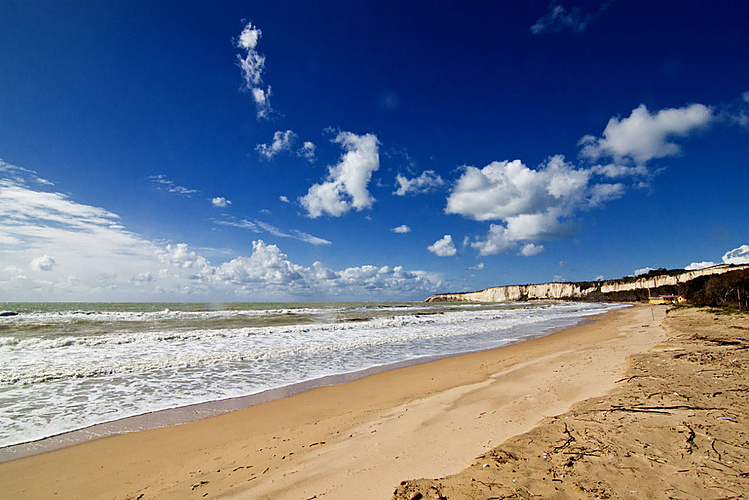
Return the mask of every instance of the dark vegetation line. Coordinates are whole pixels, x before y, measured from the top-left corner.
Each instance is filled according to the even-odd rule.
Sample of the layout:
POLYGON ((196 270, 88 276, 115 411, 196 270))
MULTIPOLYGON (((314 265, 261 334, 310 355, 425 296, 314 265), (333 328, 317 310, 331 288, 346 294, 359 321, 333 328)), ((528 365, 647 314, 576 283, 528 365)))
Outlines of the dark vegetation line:
MULTIPOLYGON (((749 309, 749 269, 741 269, 720 274, 698 277, 688 281, 674 285, 667 285, 649 289, 638 289, 619 292, 606 293, 594 292, 586 296, 585 300, 636 302, 648 302, 649 295, 680 295, 685 297, 689 303, 700 306, 721 307, 740 309, 749 309)), ((666 274, 665 270, 656 270, 637 278, 646 278, 666 274)))

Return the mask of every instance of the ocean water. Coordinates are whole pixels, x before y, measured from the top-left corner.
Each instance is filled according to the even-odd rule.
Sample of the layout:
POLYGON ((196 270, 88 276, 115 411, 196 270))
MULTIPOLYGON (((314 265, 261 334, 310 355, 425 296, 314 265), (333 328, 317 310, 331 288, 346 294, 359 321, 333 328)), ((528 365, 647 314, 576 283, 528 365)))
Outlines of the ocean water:
POLYGON ((51 303, 26 304, 0 303, 0 447, 23 443, 101 423, 170 408, 255 394, 305 381, 393 364, 494 348, 532 338, 579 322, 582 318, 618 307, 612 304, 563 303, 462 304, 392 303, 337 303, 125 304, 97 303, 73 304, 51 303))

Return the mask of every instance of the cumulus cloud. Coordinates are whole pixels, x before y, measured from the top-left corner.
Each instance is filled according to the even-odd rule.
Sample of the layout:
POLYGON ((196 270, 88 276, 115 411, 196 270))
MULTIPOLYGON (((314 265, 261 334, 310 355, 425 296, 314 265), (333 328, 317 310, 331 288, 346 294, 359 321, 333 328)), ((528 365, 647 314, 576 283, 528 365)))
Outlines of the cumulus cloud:
POLYGON ((269 144, 258 144, 255 149, 261 157, 269 160, 278 154, 284 151, 291 151, 293 144, 297 140, 297 135, 292 130, 280 131, 281 130, 274 132, 273 141, 269 144))
POLYGON ((669 108, 651 114, 645 105, 642 104, 631 112, 630 116, 622 119, 615 117, 610 119, 603 133, 603 137, 585 136, 580 142, 582 156, 594 160, 611 157, 618 161, 633 161, 638 165, 653 159, 677 155, 681 152, 681 147, 672 140, 676 137, 684 137, 695 130, 708 125, 716 118, 712 109, 702 104, 694 104, 681 108, 669 108))
POLYGON ((38 271, 51 271, 57 262, 50 256, 45 254, 32 260, 30 264, 31 268, 38 271))
POLYGON ((258 144, 255 149, 262 159, 270 160, 280 153, 284 152, 293 154, 306 160, 311 163, 316 162, 316 148, 315 144, 309 141, 305 141, 300 148, 294 148, 298 140, 298 135, 291 130, 281 131, 280 130, 275 132, 271 143, 263 144, 258 144))
POLYGON ((257 49, 258 42, 262 35, 262 31, 249 21, 245 26, 239 37, 235 42, 235 46, 243 52, 237 55, 238 64, 241 69, 244 84, 243 88, 250 92, 256 105, 258 118, 268 118, 273 110, 270 103, 271 89, 270 85, 264 88, 263 83, 262 75, 265 68, 265 56, 259 53, 257 49))
POLYGON ((448 257, 457 255, 457 250, 455 246, 451 235, 444 235, 443 238, 437 241, 433 244, 427 247, 429 251, 440 257, 448 257))
POLYGON ((531 33, 535 35, 540 35, 550 33, 556 33, 567 30, 577 33, 581 33, 605 11, 608 7, 609 2, 604 2, 596 11, 590 12, 583 12, 583 10, 577 7, 568 8, 556 1, 552 1, 547 8, 547 12, 532 25, 530 29, 531 33))
POLYGON ((479 262, 474 266, 472 266, 468 268, 469 270, 478 271, 482 270, 485 268, 485 264, 483 262, 479 262))
POLYGON ((634 276, 638 276, 647 274, 650 272, 656 270, 650 267, 644 267, 646 268, 641 268, 634 271, 634 276))
POLYGON ((305 159, 311 163, 314 163, 316 160, 316 145, 309 141, 304 141, 302 146, 297 151, 297 155, 305 159))
POLYGON ((172 193, 188 196, 199 192, 198 190, 192 189, 177 185, 175 182, 169 179, 163 174, 148 176, 148 180, 157 188, 172 193))
MULTIPOLYGON (((722 258, 722 264, 728 264, 738 265, 743 264, 749 264, 749 245, 742 245, 725 253, 722 258)), ((687 270, 697 270, 718 265, 718 263, 711 261, 703 261, 699 262, 693 262, 684 268, 687 270)))
POLYGON ((262 240, 252 241, 252 252, 250 257, 239 257, 219 266, 216 272, 219 279, 239 284, 245 284, 264 283, 274 285, 289 285, 296 281, 302 280, 301 267, 290 262, 285 254, 283 254, 277 246, 265 244, 262 240))
POLYGON ((425 193, 442 186, 446 182, 437 174, 431 170, 427 170, 417 177, 410 179, 398 173, 395 180, 398 188, 393 194, 400 196, 404 196, 409 193, 419 194, 420 193, 425 193))
POLYGON ((749 264, 749 245, 741 245, 740 247, 736 248, 725 253, 722 258, 723 263, 728 264, 749 264))
POLYGON ((223 208, 229 206, 232 202, 224 197, 215 197, 211 199, 211 202, 213 206, 223 208))
POLYGON ((131 282, 134 283, 144 283, 154 281, 154 276, 149 272, 143 272, 131 278, 131 282))
POLYGON ((568 237, 574 235, 578 229, 574 223, 560 221, 558 214, 552 212, 544 214, 523 214, 508 218, 506 225, 492 224, 485 238, 478 238, 470 245, 483 256, 492 255, 505 252, 516 246, 520 242, 529 242, 557 238, 568 237))
POLYGON ((718 117, 712 108, 697 103, 680 108, 665 109, 652 113, 642 104, 626 118, 612 117, 600 137, 586 136, 578 143, 581 147, 580 156, 590 166, 575 166, 560 155, 553 156, 536 168, 529 168, 520 161, 496 161, 482 168, 465 166, 460 177, 452 186, 445 209, 445 214, 456 214, 473 220, 493 222, 486 236, 475 240, 471 245, 482 255, 490 255, 507 251, 519 244, 527 245, 521 251, 521 256, 532 250, 528 245, 546 239, 570 236, 577 231, 574 218, 578 212, 601 206, 610 201, 621 198, 628 189, 627 179, 633 179, 630 187, 647 187, 649 180, 659 172, 652 172, 646 164, 651 160, 679 154, 681 149, 675 141, 715 122, 718 117))
MULTIPOLYGON (((309 267, 295 263, 276 246, 257 240, 253 242, 250 253, 216 265, 184 243, 162 245, 146 239, 124 228, 117 215, 102 208, 78 203, 68 195, 48 190, 52 184, 37 178, 34 173, 0 164, 0 234, 7 236, 0 248, 0 300, 113 300, 319 300, 326 297, 368 299, 375 293, 378 299, 411 300, 433 293, 442 286, 439 276, 423 271, 409 271, 400 266, 359 266, 336 271, 318 262, 309 267), (44 272, 24 274, 23 269, 44 272)), ((261 221, 230 219, 222 223, 262 233, 266 232, 319 244, 330 244, 325 240, 295 230, 284 231, 261 221)))
POLYGON ((312 186, 304 197, 300 198, 300 202, 307 211, 310 218, 317 218, 325 214, 337 217, 353 209, 360 211, 366 208, 371 208, 375 200, 370 194, 367 188, 373 172, 379 169, 378 139, 374 134, 359 135, 349 132, 340 132, 333 141, 341 146, 346 151, 337 165, 328 167, 328 173, 327 180, 312 186))
POLYGON ((366 265, 335 271, 316 261, 310 268, 294 263, 277 246, 259 240, 252 242, 252 251, 249 257, 239 257, 218 266, 212 266, 186 248, 171 247, 167 259, 181 271, 187 270, 193 273, 193 278, 199 283, 213 288, 230 286, 239 293, 256 293, 259 289, 271 295, 278 294, 287 297, 364 297, 373 292, 394 296, 417 293, 427 293, 437 288, 440 282, 436 276, 422 271, 407 271, 401 266, 394 267, 366 265))
POLYGON ((403 224, 405 225, 398 226, 391 229, 392 232, 400 234, 403 234, 411 232, 411 228, 407 225, 403 224))
POLYGON ((717 265, 715 262, 709 261, 704 261, 700 262, 694 262, 689 265, 685 267, 685 270, 698 270, 703 269, 717 265))
POLYGON ((494 162, 481 169, 474 167, 465 167, 461 176, 455 183, 447 200, 446 213, 457 214, 479 221, 501 221, 491 225, 487 236, 470 244, 482 255, 490 255, 507 251, 519 242, 534 243, 544 239, 570 236, 576 232, 576 225, 568 219, 579 210, 601 205, 605 202, 622 196, 624 189, 620 184, 596 183, 592 181, 593 173, 589 170, 578 168, 564 160, 564 156, 558 155, 550 158, 536 169, 529 168, 519 160, 494 162))
POLYGON ((566 212, 584 199, 590 175, 587 171, 577 169, 565 162, 563 156, 555 156, 537 170, 530 169, 519 160, 495 162, 481 169, 469 166, 465 167, 448 198, 445 210, 446 214, 458 214, 478 221, 503 220, 520 215, 542 214, 554 210, 566 212))
POLYGON ((529 243, 524 245, 521 249, 519 253, 522 256, 526 257, 530 257, 538 255, 544 251, 544 245, 537 245, 533 243, 529 243))

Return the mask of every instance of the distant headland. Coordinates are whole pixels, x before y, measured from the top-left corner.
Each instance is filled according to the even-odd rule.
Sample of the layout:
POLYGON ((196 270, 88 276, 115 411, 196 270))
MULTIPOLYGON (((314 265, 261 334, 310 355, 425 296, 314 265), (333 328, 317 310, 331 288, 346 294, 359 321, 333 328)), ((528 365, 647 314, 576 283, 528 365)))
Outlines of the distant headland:
POLYGON ((672 270, 660 269, 638 276, 631 276, 618 279, 587 282, 560 282, 492 287, 480 291, 436 294, 427 298, 425 302, 507 302, 541 300, 579 300, 632 302, 647 301, 650 296, 668 294, 684 296, 691 301, 707 305, 728 305, 749 306, 749 264, 736 265, 722 264, 697 270, 676 269, 672 270))

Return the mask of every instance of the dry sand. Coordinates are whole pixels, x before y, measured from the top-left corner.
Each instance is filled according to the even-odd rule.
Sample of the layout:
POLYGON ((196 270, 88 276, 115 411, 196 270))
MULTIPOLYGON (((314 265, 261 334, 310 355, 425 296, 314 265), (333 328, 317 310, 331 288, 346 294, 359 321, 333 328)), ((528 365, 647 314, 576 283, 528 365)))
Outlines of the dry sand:
POLYGON ((395 492, 394 499, 439 498, 457 499, 552 498, 642 498, 731 499, 749 497, 749 322, 749 314, 727 315, 716 311, 680 308, 670 311, 664 325, 669 339, 647 353, 633 356, 626 374, 617 382, 617 389, 604 397, 592 398, 574 406, 570 412, 545 420, 531 431, 513 438, 475 460, 460 474, 437 480, 404 481, 395 492))
MULTIPOLYGON (((197 498, 233 497, 242 498, 388 498, 403 478, 438 477, 457 473, 474 459, 515 436, 531 431, 539 420, 567 411, 573 403, 603 395, 617 386, 628 356, 646 351, 666 338, 660 324, 666 309, 656 308, 654 318, 646 305, 603 314, 597 322, 565 330, 543 338, 487 352, 465 355, 385 372, 337 386, 325 387, 227 414, 182 425, 110 437, 0 464, 1 496, 8 498, 197 498)), ((582 442, 580 427, 571 427, 575 442, 553 451, 564 443, 567 435, 556 430, 547 435, 554 458, 582 442)), ((435 498, 437 484, 417 481, 399 486, 400 493, 410 499, 419 490, 435 498)), ((455 483, 456 498, 476 498, 459 482, 476 483, 466 476, 455 483)), ((702 454, 705 437, 700 433, 693 441, 702 454)), ((496 471, 501 458, 478 472, 496 471)), ((631 415, 621 410, 610 418, 631 415)), ((665 400, 655 399, 651 404, 662 405, 665 400)), ((547 419, 543 425, 561 426, 547 419)), ((490 486, 486 498, 495 494, 490 486)), ((596 418, 609 414, 598 412, 596 418)))

